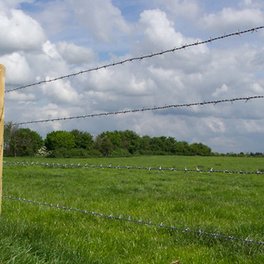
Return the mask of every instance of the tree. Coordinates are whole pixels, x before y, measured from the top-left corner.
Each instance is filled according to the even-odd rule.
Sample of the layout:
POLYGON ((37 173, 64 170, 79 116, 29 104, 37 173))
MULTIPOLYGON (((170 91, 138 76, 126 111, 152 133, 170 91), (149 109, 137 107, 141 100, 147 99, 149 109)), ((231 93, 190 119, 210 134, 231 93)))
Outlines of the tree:
POLYGON ((122 148, 127 150, 130 154, 133 154, 139 151, 140 145, 140 136, 135 133, 135 132, 129 130, 125 130, 127 131, 119 132, 121 137, 121 146, 122 148))
POLYGON ((18 129, 18 126, 13 124, 12 122, 6 122, 4 126, 4 155, 9 156, 13 155, 12 154, 11 149, 11 140, 13 137, 15 133, 18 129))
POLYGON ((191 153, 190 145, 185 141, 180 141, 176 142, 176 154, 179 155, 190 155, 191 153))
POLYGON ((152 137, 150 141, 150 147, 152 152, 156 154, 159 154, 164 153, 164 141, 165 137, 152 137))
POLYGON ((190 148, 192 152, 192 154, 196 155, 209 156, 212 154, 211 149, 207 146, 201 143, 194 143, 190 145, 190 148))
POLYGON ((70 132, 64 131, 54 131, 49 133, 48 133, 45 140, 45 145, 47 148, 47 150, 52 150, 50 151, 61 149, 69 150, 75 147, 75 139, 74 135, 70 132))
POLYGON ((101 152, 103 156, 107 156, 111 155, 112 152, 114 148, 114 146, 109 138, 105 135, 99 135, 96 139, 96 148, 101 152))
POLYGON ((94 144, 93 138, 91 134, 87 132, 80 131, 76 129, 70 132, 74 137, 75 147, 79 149, 83 149, 90 150, 93 148, 94 144))
POLYGON ((13 132, 11 136, 9 146, 10 144, 10 151, 11 155, 16 156, 34 156, 37 152, 43 145, 43 141, 41 137, 37 132, 33 131, 28 128, 20 128, 13 132))
POLYGON ((150 145, 151 137, 146 135, 142 137, 141 136, 140 143, 140 147, 139 145, 140 153, 143 154, 150 154, 151 150, 150 149, 150 145))
POLYGON ((135 132, 128 130, 124 131, 107 131, 102 133, 97 137, 96 142, 96 146, 99 151, 105 155, 111 155, 109 154, 118 155, 127 155, 134 154, 140 150, 140 136, 138 136, 135 132))

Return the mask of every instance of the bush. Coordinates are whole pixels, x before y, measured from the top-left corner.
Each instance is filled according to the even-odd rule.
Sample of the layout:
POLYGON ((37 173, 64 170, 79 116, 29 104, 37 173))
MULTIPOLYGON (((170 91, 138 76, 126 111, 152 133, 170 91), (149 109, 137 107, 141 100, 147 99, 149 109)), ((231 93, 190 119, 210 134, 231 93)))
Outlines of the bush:
POLYGON ((53 158, 84 158, 93 157, 97 157, 101 156, 101 153, 97 150, 91 150, 79 149, 73 148, 75 149, 70 149, 61 148, 49 152, 51 153, 48 156, 48 157, 53 158))
POLYGON ((111 155, 111 156, 116 157, 127 157, 133 155, 126 149, 116 149, 118 150, 114 150, 111 155))

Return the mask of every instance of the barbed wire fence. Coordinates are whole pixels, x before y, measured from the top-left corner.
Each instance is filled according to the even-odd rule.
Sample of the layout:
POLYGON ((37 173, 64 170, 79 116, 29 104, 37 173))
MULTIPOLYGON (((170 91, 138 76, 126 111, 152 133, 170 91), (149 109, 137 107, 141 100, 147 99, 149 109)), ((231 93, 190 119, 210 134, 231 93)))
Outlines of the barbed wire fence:
POLYGON ((243 101, 247 102, 251 100, 258 99, 263 99, 264 97, 264 96, 260 95, 245 97, 226 99, 207 101, 190 103, 178 104, 165 105, 161 106, 149 107, 137 108, 139 109, 123 110, 110 112, 106 112, 90 114, 86 114, 77 116, 65 117, 55 118, 49 119, 35 120, 20 122, 15 122, 14 125, 20 125, 31 124, 42 123, 59 121, 63 121, 77 119, 92 118, 106 116, 110 116, 133 113, 151 111, 163 110, 170 109, 175 108, 173 109, 180 108, 189 108, 195 106, 215 105, 217 104, 230 102, 231 103, 239 101, 243 101))
POLYGON ((15 197, 6 195, 2 198, 9 200, 17 201, 34 205, 72 212, 75 212, 87 215, 103 218, 109 220, 127 222, 139 225, 143 225, 156 228, 169 230, 184 233, 189 233, 194 234, 200 236, 204 236, 209 237, 215 239, 226 240, 234 242, 240 242, 244 244, 252 244, 260 246, 264 246, 264 241, 258 241, 253 239, 247 238, 240 238, 235 236, 218 233, 212 233, 199 229, 200 230, 195 230, 188 227, 182 228, 173 225, 169 225, 162 223, 156 223, 150 220, 143 220, 143 218, 137 219, 131 216, 126 216, 123 214, 118 216, 111 214, 106 214, 88 210, 70 207, 62 206, 62 205, 36 201, 23 198, 19 197, 15 197))
MULTIPOLYGON (((190 233, 202 236, 210 237, 215 239, 228 240, 234 242, 238 241, 247 244, 253 244, 263 246, 264 242, 246 238, 245 239, 218 233, 212 233, 201 230, 193 230, 189 228, 184 229, 171 225, 167 225, 162 223, 158 224, 153 222, 134 218, 130 216, 118 216, 105 214, 92 211, 52 204, 53 203, 42 202, 9 195, 6 195, 2 197, 7 200, 21 202, 29 204, 62 210, 72 212, 76 212, 111 220, 130 222, 131 223, 170 230, 185 233, 190 233)), ((135 57, 128 58, 120 61, 95 67, 77 72, 50 79, 40 81, 17 87, 12 89, 6 90, 6 93, 10 93, 16 91, 43 84, 50 83, 60 80, 77 76, 86 73, 97 71, 111 67, 128 63, 135 61, 140 61, 158 56, 201 45, 228 38, 235 36, 240 36, 247 33, 254 33, 264 28, 264 26, 259 26, 247 30, 239 31, 219 36, 205 40, 194 42, 170 49, 158 52, 135 57)), ((256 96, 238 97, 233 98, 180 104, 174 104, 151 107, 146 107, 134 109, 100 113, 86 114, 75 116, 54 118, 52 119, 32 120, 13 123, 16 125, 21 125, 69 120, 75 119, 99 117, 104 116, 111 116, 123 114, 161 110, 196 106, 213 105, 224 103, 231 103, 239 101, 243 101, 247 102, 251 100, 263 99, 264 95, 254 95, 256 96)), ((263 174, 263 171, 247 171, 225 170, 215 170, 212 168, 209 170, 203 170, 199 168, 193 169, 186 168, 182 169, 161 167, 133 166, 119 166, 84 164, 85 165, 73 164, 61 164, 39 163, 28 163, 24 162, 16 163, 4 162, 4 166, 42 166, 52 168, 81 168, 124 169, 133 169, 144 170, 188 172, 217 173, 244 174, 263 174)))
POLYGON ((235 36, 240 36, 244 34, 258 32, 256 31, 264 29, 264 26, 258 26, 260 27, 256 27, 249 29, 226 34, 212 38, 210 38, 206 40, 193 42, 194 43, 185 44, 179 47, 174 47, 174 48, 158 52, 139 56, 137 57, 132 57, 127 59, 96 67, 65 75, 60 76, 58 77, 29 84, 17 87, 12 89, 6 90, 6 93, 9 93, 15 91, 24 89, 30 87, 47 83, 49 83, 68 78, 77 76, 82 74, 100 70, 119 65, 122 65, 126 63, 136 61, 140 61, 145 59, 149 59, 154 57, 163 55, 169 53, 173 53, 180 50, 198 46, 201 45, 210 43, 228 38, 235 36))
POLYGON ((58 163, 36 162, 20 161, 14 162, 10 162, 4 161, 4 166, 11 167, 25 167, 40 166, 46 168, 77 169, 75 168, 83 169, 104 169, 127 170, 133 170, 154 171, 173 172, 177 172, 194 173, 192 172, 201 173, 208 173, 212 174, 219 173, 231 174, 250 175, 264 175, 264 170, 260 169, 261 170, 249 171, 245 170, 219 169, 209 168, 211 169, 203 169, 198 166, 194 169, 185 167, 186 168, 181 168, 161 166, 157 167, 153 166, 145 166, 123 165, 117 165, 107 164, 109 165, 101 164, 92 164, 84 163, 86 164, 76 163, 58 163))

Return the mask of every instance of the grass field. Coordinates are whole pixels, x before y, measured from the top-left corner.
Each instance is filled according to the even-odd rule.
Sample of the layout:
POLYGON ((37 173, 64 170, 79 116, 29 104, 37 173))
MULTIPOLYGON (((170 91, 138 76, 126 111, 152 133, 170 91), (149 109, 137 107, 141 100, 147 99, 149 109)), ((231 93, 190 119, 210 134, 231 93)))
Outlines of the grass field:
MULTIPOLYGON (((181 229, 201 230, 211 233, 219 233, 245 239, 249 238, 258 241, 264 241, 264 223, 263 219, 264 205, 264 175, 252 174, 246 175, 240 174, 183 172, 150 170, 83 168, 49 168, 37 165, 27 166, 10 166, 4 165, 3 194, 28 199, 98 212, 106 215, 123 216, 176 226, 181 229)), ((216 239, 211 236, 170 230, 126 221, 121 221, 70 211, 36 205, 4 198, 0 220, 0 264, 17 263, 22 264, 39 263, 89 263, 93 264, 132 263, 148 264, 153 263, 171 263, 179 259, 181 264, 198 263, 264 263, 264 246, 244 242, 236 240, 216 239)), ((264 170, 264 158, 198 157, 155 156, 147 157, 80 159, 66 159, 62 160, 46 159, 4 159, 9 162, 20 161, 35 161, 51 163, 72 163, 123 166, 121 165, 153 167, 170 167, 194 169, 198 167, 205 170, 212 168, 222 170, 264 170)))

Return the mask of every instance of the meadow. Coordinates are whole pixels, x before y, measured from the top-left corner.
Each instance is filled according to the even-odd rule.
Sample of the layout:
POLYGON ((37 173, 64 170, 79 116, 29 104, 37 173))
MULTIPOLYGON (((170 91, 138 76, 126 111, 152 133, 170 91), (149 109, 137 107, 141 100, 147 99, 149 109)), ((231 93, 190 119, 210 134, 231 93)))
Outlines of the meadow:
POLYGON ((5 158, 3 177, 3 195, 2 214, 0 218, 0 263, 38 264, 47 263, 76 263, 106 264, 110 263, 169 264, 177 261, 181 264, 198 263, 264 263, 264 245, 244 242, 244 240, 264 241, 264 223, 263 219, 264 205, 264 175, 255 173, 250 174, 208 173, 209 169, 220 170, 264 171, 264 158, 155 156, 142 156, 123 158, 59 159, 35 158, 5 158), (134 166, 188 169, 199 169, 207 172, 141 169, 119 169, 115 166, 134 166), (65 168, 58 166, 50 167, 35 163, 80 164, 79 168, 65 168), (104 214, 91 214, 76 210, 63 210, 51 204, 81 209, 104 214), (23 198, 49 204, 39 204, 10 199, 10 195, 14 198, 23 198), (177 230, 159 227, 160 223, 169 226, 176 226, 177 230), (102 166, 102 168, 83 167, 84 164, 102 166), (151 225, 142 224, 140 220, 155 223, 151 225), (121 217, 121 219, 103 217, 104 215, 121 217), (211 235, 216 233, 225 235, 222 237, 215 237, 211 235), (138 221, 125 221, 130 217, 138 221), (183 232, 188 229, 194 232, 183 232))

